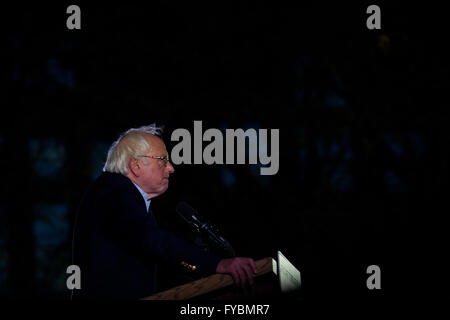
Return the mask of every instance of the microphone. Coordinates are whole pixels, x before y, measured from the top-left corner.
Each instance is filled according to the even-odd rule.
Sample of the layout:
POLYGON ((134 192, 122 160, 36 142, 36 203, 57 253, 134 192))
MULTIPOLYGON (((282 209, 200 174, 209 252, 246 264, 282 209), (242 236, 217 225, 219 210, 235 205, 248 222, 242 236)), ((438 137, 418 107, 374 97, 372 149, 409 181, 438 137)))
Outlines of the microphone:
POLYGON ((197 232, 201 232, 206 234, 209 238, 211 240, 215 243, 222 249, 228 253, 231 257, 235 257, 236 255, 234 250, 229 242, 221 236, 216 226, 209 222, 204 220, 198 213, 198 212, 185 202, 180 202, 176 207, 176 211, 180 217, 193 227, 197 232))

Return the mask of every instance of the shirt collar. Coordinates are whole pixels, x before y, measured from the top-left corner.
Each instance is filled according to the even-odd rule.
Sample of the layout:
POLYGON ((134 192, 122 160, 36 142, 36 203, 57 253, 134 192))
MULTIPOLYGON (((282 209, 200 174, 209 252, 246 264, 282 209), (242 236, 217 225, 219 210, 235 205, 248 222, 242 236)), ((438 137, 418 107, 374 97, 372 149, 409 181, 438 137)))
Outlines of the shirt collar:
POLYGON ((136 183, 132 181, 133 183, 139 191, 143 197, 144 198, 147 210, 148 212, 149 208, 151 202, 151 199, 148 199, 148 194, 141 189, 136 183))

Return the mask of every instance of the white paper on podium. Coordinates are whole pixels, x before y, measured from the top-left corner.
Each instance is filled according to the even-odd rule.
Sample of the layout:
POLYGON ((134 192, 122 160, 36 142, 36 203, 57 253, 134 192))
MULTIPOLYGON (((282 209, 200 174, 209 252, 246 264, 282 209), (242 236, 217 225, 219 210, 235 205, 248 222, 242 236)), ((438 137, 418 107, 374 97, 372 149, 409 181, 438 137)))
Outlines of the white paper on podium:
POLYGON ((288 292, 299 289, 301 285, 301 274, 299 270, 278 250, 277 257, 277 262, 278 276, 280 283, 280 287, 282 292, 288 292))

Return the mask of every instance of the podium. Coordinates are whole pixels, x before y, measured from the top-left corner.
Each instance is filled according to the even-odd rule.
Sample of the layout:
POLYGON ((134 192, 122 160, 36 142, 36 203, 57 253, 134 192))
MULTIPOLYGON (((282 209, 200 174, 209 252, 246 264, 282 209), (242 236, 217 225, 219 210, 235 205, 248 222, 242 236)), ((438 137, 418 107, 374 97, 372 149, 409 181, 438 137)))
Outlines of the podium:
POLYGON ((234 300, 277 297, 284 293, 296 291, 300 289, 301 281, 300 272, 278 251, 277 260, 270 257, 264 258, 255 262, 258 271, 254 279, 254 285, 246 289, 239 288, 234 285, 232 277, 227 274, 216 274, 191 282, 163 291, 142 299, 143 300, 234 300))

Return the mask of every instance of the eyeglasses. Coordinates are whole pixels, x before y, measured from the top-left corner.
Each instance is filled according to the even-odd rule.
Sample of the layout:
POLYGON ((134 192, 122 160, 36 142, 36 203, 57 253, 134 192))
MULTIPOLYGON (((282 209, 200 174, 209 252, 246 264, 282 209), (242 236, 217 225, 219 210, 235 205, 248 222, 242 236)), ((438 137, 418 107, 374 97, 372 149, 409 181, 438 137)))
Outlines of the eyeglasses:
POLYGON ((169 157, 167 156, 154 156, 140 155, 136 156, 139 157, 143 157, 156 159, 161 160, 164 167, 166 167, 169 161, 169 157))

